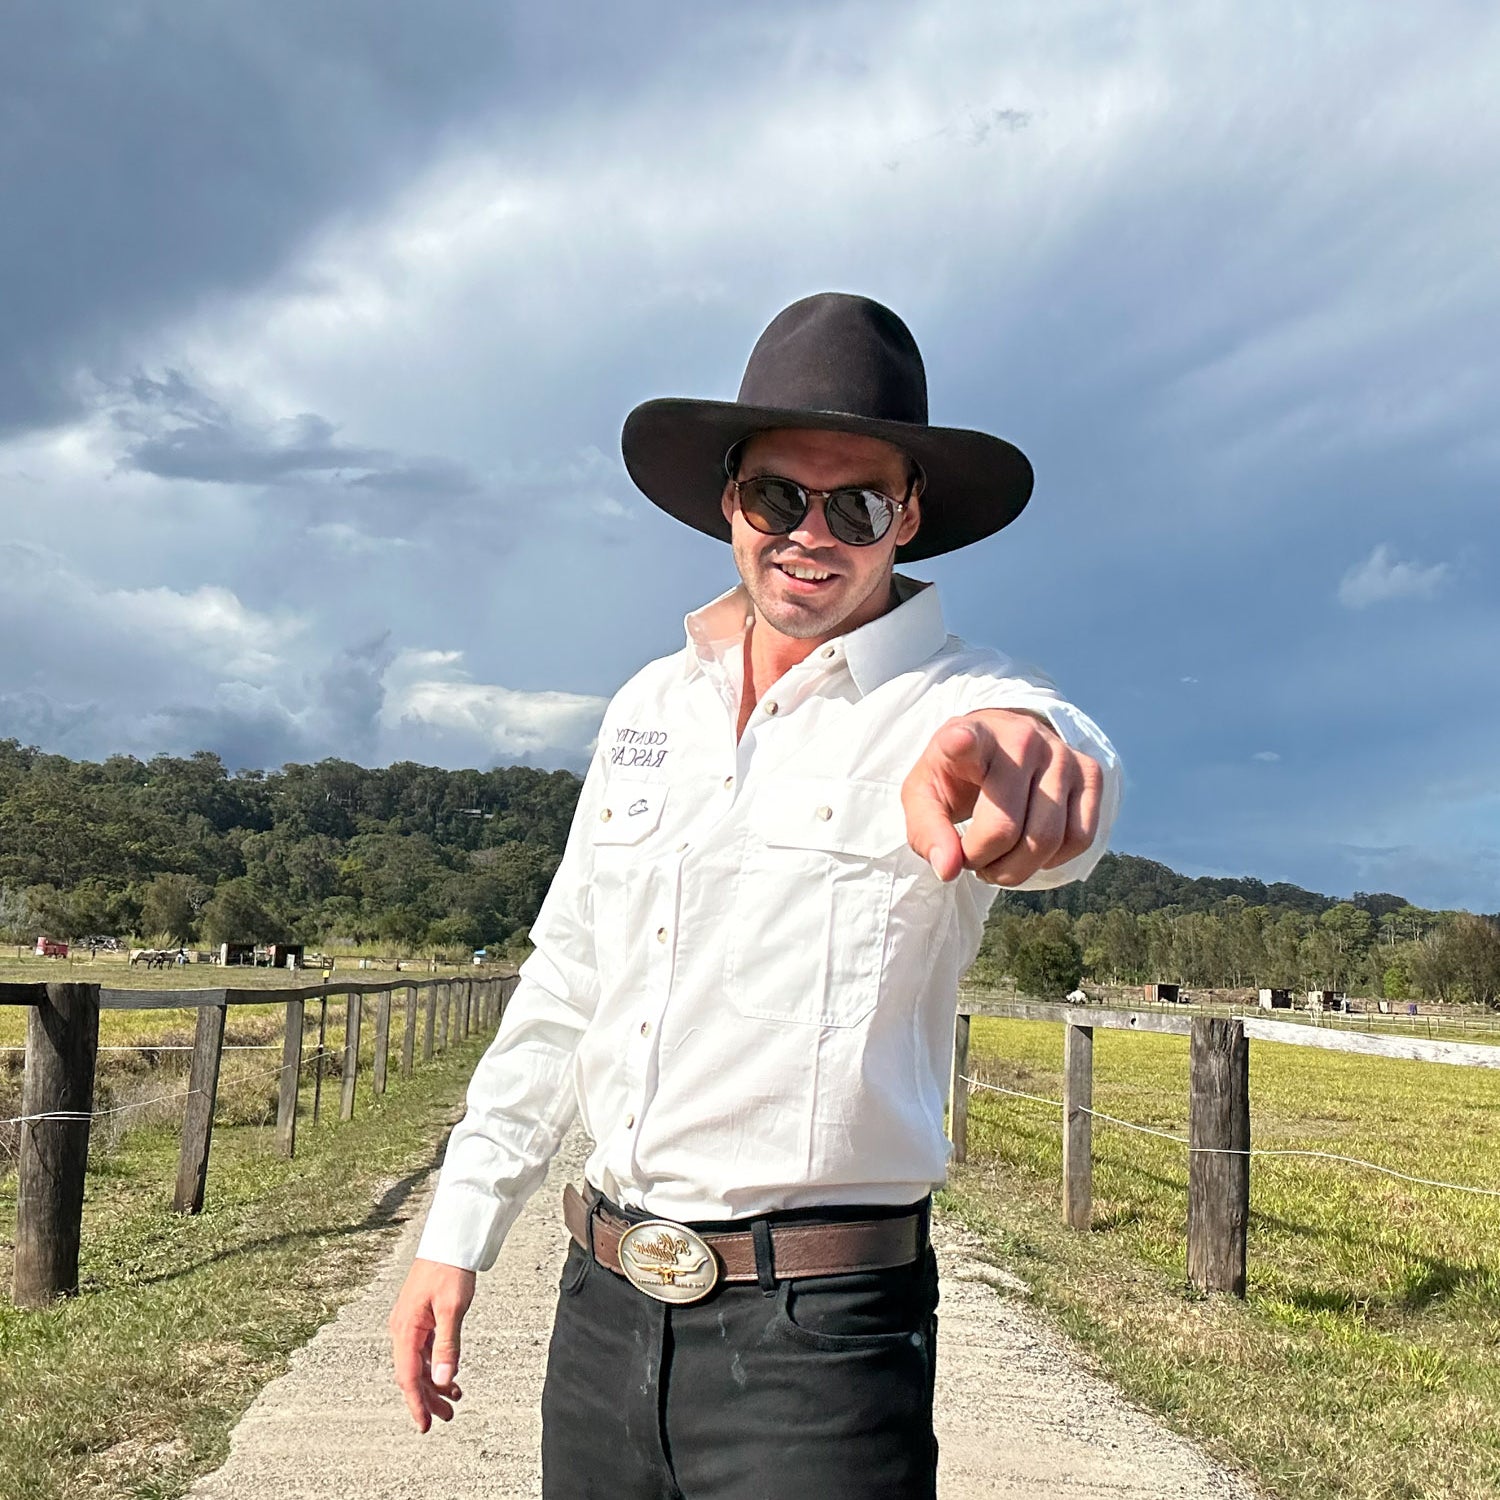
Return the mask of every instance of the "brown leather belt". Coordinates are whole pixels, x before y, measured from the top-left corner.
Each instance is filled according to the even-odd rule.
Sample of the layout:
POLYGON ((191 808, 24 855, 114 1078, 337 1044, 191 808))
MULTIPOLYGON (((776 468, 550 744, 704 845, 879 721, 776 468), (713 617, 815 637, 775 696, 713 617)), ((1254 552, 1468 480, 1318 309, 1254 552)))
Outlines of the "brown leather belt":
MULTIPOLYGON (((810 1224, 779 1224, 770 1226, 771 1257, 775 1277, 780 1280, 873 1271, 906 1265, 915 1260, 921 1251, 923 1231, 920 1215, 910 1214, 894 1218, 810 1224)), ((753 1233, 748 1230, 698 1230, 697 1237, 712 1250, 719 1269, 718 1281, 756 1282, 758 1275, 753 1233)), ((619 1257, 619 1241, 634 1225, 601 1204, 593 1208, 592 1250, 599 1263, 617 1274, 626 1275, 619 1257)), ((570 1183, 563 1193, 564 1220, 573 1238, 586 1249, 590 1249, 589 1206, 570 1183)))

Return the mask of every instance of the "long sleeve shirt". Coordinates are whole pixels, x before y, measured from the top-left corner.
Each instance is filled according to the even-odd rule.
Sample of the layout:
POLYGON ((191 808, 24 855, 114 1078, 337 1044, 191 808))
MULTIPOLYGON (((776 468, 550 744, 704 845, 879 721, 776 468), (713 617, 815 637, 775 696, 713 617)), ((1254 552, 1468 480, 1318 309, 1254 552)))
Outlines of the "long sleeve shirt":
POLYGON ((576 1116, 595 1144, 585 1176, 616 1201, 677 1221, 711 1220, 814 1205, 911 1203, 944 1179, 949 1150, 942 1119, 959 978, 975 956, 994 889, 968 872, 945 884, 907 844, 900 785, 933 734, 949 718, 984 708, 1022 709, 1045 717, 1068 744, 1100 761, 1106 776, 1099 835, 1085 854, 1026 883, 1047 888, 1086 876, 1103 851, 1120 796, 1120 763, 1104 734, 1038 674, 946 634, 935 588, 897 577, 898 605, 880 618, 816 648, 765 692, 736 739, 749 601, 739 588, 688 617, 685 650, 648 665, 620 690, 607 709, 559 869, 531 933, 535 949, 469 1089, 467 1114, 452 1135, 418 1254, 471 1269, 486 1269, 576 1116))

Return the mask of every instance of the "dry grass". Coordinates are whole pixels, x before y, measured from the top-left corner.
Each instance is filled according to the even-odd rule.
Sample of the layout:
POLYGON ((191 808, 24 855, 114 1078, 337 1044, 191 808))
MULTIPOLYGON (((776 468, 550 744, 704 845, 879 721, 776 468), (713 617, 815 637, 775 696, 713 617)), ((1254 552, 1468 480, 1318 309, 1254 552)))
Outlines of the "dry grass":
MULTIPOLYGON (((1079 1236, 1061 1226, 1059 1111, 978 1091, 971 1101, 970 1166, 955 1171, 950 1200, 1124 1389, 1289 1500, 1477 1500, 1500 1493, 1500 1199, 1424 1188, 1335 1163, 1300 1158, 1254 1160, 1246 1302, 1194 1295, 1185 1278, 1186 1156, 1180 1146, 1096 1122, 1093 1233, 1079 1236)), ((1442 1180, 1500 1188, 1500 1076, 1487 1071, 1326 1054, 1254 1043, 1251 1068, 1253 1146, 1328 1150, 1442 1180)), ((1188 1097, 1186 1039, 1115 1032, 1095 1033, 1095 1108, 1125 1119, 1185 1135, 1188 1097)), ((1039 1023, 975 1020, 973 1076, 1055 1099, 1061 1094, 1061 1027, 1039 1023)))

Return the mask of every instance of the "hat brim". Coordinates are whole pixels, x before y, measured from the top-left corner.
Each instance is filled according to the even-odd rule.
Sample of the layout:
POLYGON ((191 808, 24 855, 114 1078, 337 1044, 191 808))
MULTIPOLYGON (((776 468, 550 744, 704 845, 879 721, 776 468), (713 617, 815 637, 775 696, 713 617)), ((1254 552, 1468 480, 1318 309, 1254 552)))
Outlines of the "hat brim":
POLYGON ((628 474, 648 499, 675 518, 719 540, 729 541, 731 531, 721 509, 726 452, 752 434, 769 429, 819 429, 876 437, 899 447, 920 464, 926 479, 921 498, 921 525, 912 542, 896 551, 897 562, 907 563, 948 553, 1000 531, 1021 513, 1033 492, 1033 469, 1023 453, 1005 440, 976 431, 874 419, 838 412, 814 412, 680 398, 660 398, 639 405, 627 416, 622 435, 622 451, 628 474))

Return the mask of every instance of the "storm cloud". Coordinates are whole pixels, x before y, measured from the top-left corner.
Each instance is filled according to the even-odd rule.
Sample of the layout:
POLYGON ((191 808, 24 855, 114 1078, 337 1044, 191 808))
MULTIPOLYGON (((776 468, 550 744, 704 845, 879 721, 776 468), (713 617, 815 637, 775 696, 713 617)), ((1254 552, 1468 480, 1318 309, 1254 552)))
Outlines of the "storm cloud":
POLYGON ((748 347, 778 307, 816 289, 862 290, 902 312, 926 353, 934 420, 998 432, 1023 446, 1039 473, 1034 503, 1003 537, 919 569, 940 584, 951 629, 1043 664, 1118 740, 1130 778, 1118 845, 1196 871, 1248 873, 1340 891, 1388 886, 1427 903, 1500 909, 1497 533, 1500 275, 1493 264, 1500 18, 1457 0, 1410 13, 1324 6, 1127 3, 566 7, 194 5, 160 0, 101 11, 23 3, 0 20, 0 273, 8 290, 0 331, 0 731, 76 754, 213 748, 237 765, 318 756, 581 765, 608 695, 645 660, 680 645, 682 614, 733 581, 728 551, 666 519, 633 490, 617 456, 621 418, 651 395, 733 396, 748 347))

